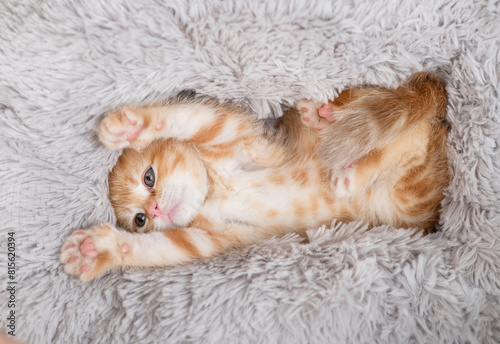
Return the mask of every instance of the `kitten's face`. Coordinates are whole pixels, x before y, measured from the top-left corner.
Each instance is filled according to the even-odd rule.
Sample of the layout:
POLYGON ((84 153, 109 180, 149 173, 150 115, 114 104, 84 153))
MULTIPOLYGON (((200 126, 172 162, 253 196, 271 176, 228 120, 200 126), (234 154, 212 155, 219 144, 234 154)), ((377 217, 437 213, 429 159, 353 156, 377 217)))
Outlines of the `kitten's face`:
POLYGON ((125 229, 134 232, 144 232, 174 228, 185 227, 196 216, 208 193, 209 185, 206 168, 194 148, 187 143, 171 140, 157 140, 140 152, 130 149, 124 150, 117 163, 109 175, 110 199, 115 211, 119 225, 125 229))

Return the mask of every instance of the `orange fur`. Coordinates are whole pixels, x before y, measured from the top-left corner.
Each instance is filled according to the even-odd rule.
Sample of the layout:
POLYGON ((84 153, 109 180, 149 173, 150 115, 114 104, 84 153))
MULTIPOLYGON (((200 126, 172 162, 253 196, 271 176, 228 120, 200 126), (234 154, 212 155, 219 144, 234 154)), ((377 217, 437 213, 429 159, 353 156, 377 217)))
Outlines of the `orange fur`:
POLYGON ((189 257, 197 258, 202 256, 200 252, 196 246, 189 240, 188 235, 189 233, 181 229, 174 229, 162 232, 165 236, 171 240, 175 245, 179 247, 189 255, 189 257))

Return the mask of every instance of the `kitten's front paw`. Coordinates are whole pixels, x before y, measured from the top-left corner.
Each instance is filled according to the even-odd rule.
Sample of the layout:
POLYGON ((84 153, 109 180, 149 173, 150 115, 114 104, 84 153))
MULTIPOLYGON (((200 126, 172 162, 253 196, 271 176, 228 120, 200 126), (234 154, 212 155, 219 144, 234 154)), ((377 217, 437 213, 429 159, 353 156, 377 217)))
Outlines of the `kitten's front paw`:
POLYGON ((85 282, 90 280, 107 270, 119 265, 122 260, 122 256, 129 252, 129 246, 125 243, 120 243, 118 239, 119 231, 113 226, 109 224, 100 224, 89 229, 76 231, 67 238, 61 249, 60 261, 63 266, 65 272, 76 277, 85 282))
POLYGON ((109 150, 117 150, 129 147, 140 149, 147 145, 150 142, 145 142, 144 138, 141 138, 144 127, 144 121, 139 111, 134 111, 133 107, 126 107, 112 111, 108 114, 101 123, 99 130, 99 139, 109 150))

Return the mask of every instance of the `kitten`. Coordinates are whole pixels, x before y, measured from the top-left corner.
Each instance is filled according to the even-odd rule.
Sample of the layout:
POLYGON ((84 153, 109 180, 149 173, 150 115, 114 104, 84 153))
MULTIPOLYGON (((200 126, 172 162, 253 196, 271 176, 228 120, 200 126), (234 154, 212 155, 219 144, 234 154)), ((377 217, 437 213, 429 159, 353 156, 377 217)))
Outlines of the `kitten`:
POLYGON ((387 224, 397 227, 417 227, 429 233, 437 221, 441 199, 449 178, 445 148, 448 125, 444 122, 447 98, 444 86, 433 74, 418 73, 395 89, 368 86, 348 89, 327 104, 303 100, 281 118, 275 132, 271 133, 249 113, 235 106, 204 99, 182 99, 151 106, 129 106, 110 112, 100 124, 99 139, 110 150, 124 150, 109 176, 109 192, 119 225, 128 231, 116 229, 112 224, 100 224, 86 230, 79 230, 69 236, 62 247, 61 260, 66 272, 87 281, 112 268, 169 266, 224 253, 230 249, 256 243, 273 236, 293 232, 302 234, 308 229, 330 224, 335 219, 343 221, 364 220, 373 226, 387 224))

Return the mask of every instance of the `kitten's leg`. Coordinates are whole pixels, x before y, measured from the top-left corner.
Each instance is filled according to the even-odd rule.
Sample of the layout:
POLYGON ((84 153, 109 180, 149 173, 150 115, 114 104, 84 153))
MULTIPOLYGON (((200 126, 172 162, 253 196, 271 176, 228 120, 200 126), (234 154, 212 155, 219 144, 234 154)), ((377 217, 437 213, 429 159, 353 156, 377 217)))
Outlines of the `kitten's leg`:
POLYGON ((416 143, 410 148, 412 152, 401 150, 402 145, 395 142, 390 150, 393 155, 392 161, 396 160, 400 162, 395 168, 391 178, 387 178, 385 183, 381 183, 378 187, 388 194, 386 199, 393 203, 386 208, 393 210, 384 217, 378 214, 378 218, 386 223, 401 227, 417 227, 422 229, 427 233, 432 232, 439 217, 439 210, 444 194, 444 190, 447 186, 449 181, 449 173, 446 152, 447 126, 442 123, 435 123, 431 126, 427 126, 427 131, 421 131, 419 136, 417 131, 409 140, 416 143))
POLYGON ((427 123, 423 122, 405 135, 396 138, 384 148, 371 150, 370 152, 356 161, 350 160, 339 168, 332 169, 331 182, 331 186, 335 193, 339 197, 349 197, 357 195, 365 190, 375 182, 383 182, 389 189, 402 176, 406 174, 408 170, 413 168, 413 166, 424 164, 426 158, 429 141, 429 138, 435 136, 432 132, 432 127, 427 123))
POLYGON ((168 104, 159 106, 127 106, 110 112, 101 123, 99 131, 99 138, 107 148, 114 150, 130 147, 140 150, 157 138, 174 138, 190 141, 198 145, 211 146, 219 146, 261 134, 261 126, 257 124, 250 114, 245 114, 240 110, 229 106, 212 103, 195 102, 189 103, 173 102, 168 104))
POLYGON ((66 273, 77 277, 84 281, 90 280, 108 270, 121 267, 161 267, 177 265, 197 259, 211 257, 227 251, 230 247, 245 245, 260 241, 269 236, 267 230, 248 226, 231 225, 225 232, 213 232, 195 227, 184 229, 176 229, 139 234, 122 231, 109 224, 101 224, 86 230, 79 230, 70 235, 62 246, 60 260, 66 273))
POLYGON ((371 86, 350 89, 346 96, 346 100, 342 106, 334 111, 336 119, 335 124, 322 131, 318 147, 318 151, 325 161, 325 165, 338 168, 353 159, 357 160, 366 155, 373 149, 381 149, 391 143, 399 136, 405 136, 422 122, 439 122, 443 120, 447 101, 446 91, 443 83, 433 75, 428 73, 417 73, 395 89, 371 86))
POLYGON ((415 227, 420 228, 427 232, 431 231, 439 216, 440 203, 443 197, 443 191, 448 183, 449 176, 446 155, 446 147, 447 125, 436 123, 430 124, 424 122, 403 137, 398 138, 381 150, 375 150, 366 156, 358 160, 353 166, 332 171, 332 187, 337 197, 344 197, 354 199, 356 204, 360 205, 364 210, 360 211, 356 210, 357 214, 362 214, 362 219, 375 225, 388 224, 397 227, 411 228, 415 227))

